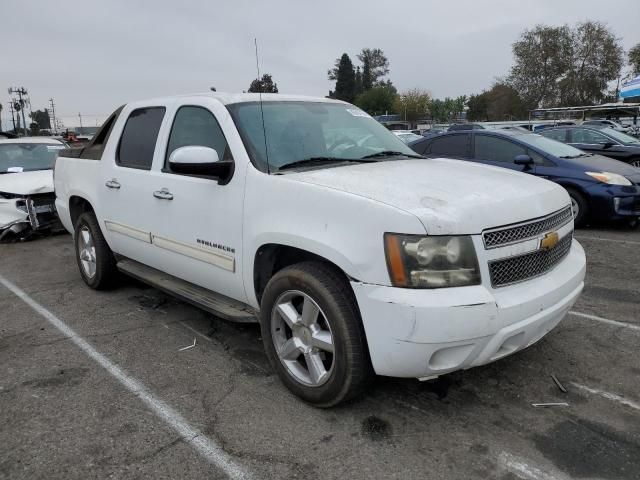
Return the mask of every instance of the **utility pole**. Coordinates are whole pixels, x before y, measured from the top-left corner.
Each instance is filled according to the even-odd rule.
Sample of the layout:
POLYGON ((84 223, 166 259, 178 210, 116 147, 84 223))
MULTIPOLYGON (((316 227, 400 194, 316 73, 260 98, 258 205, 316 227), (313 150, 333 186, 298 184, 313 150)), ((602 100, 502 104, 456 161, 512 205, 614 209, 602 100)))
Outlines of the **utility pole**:
POLYGON ((51 124, 53 132, 51 133, 56 134, 57 132, 57 126, 55 114, 55 106, 53 98, 48 99, 50 102, 52 114, 52 121, 53 123, 51 124))
POLYGON ((80 126, 80 130, 79 134, 83 134, 84 133, 83 131, 82 118, 81 113, 78 113, 79 120, 80 126))
POLYGON ((12 100, 11 98, 10 105, 10 110, 13 126, 13 130, 17 135, 16 124, 14 114, 13 98, 12 100))
POLYGON ((23 87, 11 87, 7 90, 10 95, 17 94, 19 97, 19 102, 21 107, 23 126, 24 132, 24 136, 27 136, 27 126, 24 112, 26 101, 22 98, 28 94, 27 90, 23 87))

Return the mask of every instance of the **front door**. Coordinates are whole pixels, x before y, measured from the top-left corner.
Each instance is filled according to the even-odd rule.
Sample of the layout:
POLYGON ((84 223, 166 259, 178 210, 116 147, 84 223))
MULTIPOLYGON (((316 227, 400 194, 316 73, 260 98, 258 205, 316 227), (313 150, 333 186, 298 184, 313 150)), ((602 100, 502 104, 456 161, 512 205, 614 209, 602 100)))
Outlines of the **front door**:
POLYGON ((518 171, 523 171, 527 173, 533 173, 532 168, 515 164, 515 157, 519 155, 527 155, 527 149, 509 140, 495 136, 476 133, 474 136, 474 160, 480 163, 507 168, 518 171))
POLYGON ((174 105, 168 115, 171 127, 166 129, 158 142, 162 153, 154 163, 152 181, 148 194, 151 199, 150 216, 152 241, 155 255, 160 259, 163 271, 190 282, 240 301, 246 301, 241 274, 242 250, 242 223, 246 165, 246 156, 241 140, 225 107, 217 100, 200 97, 182 99, 174 105), (233 176, 227 184, 219 184, 218 179, 173 172, 168 158, 174 150, 186 146, 203 146, 215 149, 220 160, 232 160, 236 161, 233 176))

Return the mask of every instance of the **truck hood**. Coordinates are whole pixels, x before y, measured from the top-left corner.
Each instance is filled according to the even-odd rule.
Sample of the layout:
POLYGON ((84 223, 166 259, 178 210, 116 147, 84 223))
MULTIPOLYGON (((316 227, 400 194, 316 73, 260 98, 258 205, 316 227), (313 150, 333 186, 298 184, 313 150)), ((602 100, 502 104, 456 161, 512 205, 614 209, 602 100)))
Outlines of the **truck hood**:
POLYGON ((16 173, 6 173, 0 175, 0 192, 9 193, 17 195, 29 195, 43 193, 50 193, 54 191, 52 170, 38 170, 16 173))
POLYGON ((478 234, 485 229, 523 221, 546 215, 569 205, 571 201, 563 188, 549 181, 504 168, 483 165, 470 162, 438 158, 389 161, 355 165, 292 173, 287 176, 298 181, 343 191, 389 205, 416 215, 424 225, 428 233, 436 235, 455 234, 478 234))

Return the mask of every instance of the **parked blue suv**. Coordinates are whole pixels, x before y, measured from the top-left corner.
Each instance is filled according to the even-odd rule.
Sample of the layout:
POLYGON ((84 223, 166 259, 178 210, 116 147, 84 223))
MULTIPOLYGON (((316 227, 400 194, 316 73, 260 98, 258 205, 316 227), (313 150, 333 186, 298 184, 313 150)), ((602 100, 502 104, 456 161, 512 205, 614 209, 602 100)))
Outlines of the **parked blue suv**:
POLYGON ((413 142, 409 146, 418 153, 430 158, 445 157, 481 163, 529 173, 556 182, 566 188, 572 200, 575 224, 579 226, 589 222, 624 221, 633 226, 637 225, 640 214, 640 170, 625 163, 605 157, 586 153, 573 147, 537 134, 505 130, 474 130, 447 133, 413 142))

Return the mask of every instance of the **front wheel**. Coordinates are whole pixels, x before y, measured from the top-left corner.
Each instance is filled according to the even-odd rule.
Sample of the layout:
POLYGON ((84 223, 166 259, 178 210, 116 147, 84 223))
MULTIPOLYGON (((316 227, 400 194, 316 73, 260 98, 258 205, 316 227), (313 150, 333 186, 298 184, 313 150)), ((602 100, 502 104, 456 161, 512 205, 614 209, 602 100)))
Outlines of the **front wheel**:
POLYGON ((586 198, 579 192, 573 189, 567 189, 571 200, 571 204, 574 218, 574 225, 577 227, 582 227, 586 222, 587 217, 588 213, 588 204, 586 198))
POLYGON ((373 375, 359 312, 349 284, 343 276, 331 266, 318 262, 304 262, 285 268, 272 277, 263 294, 261 304, 261 329, 265 349, 272 365, 285 385, 295 394, 308 402, 320 407, 330 407, 354 397, 361 393, 373 375))

